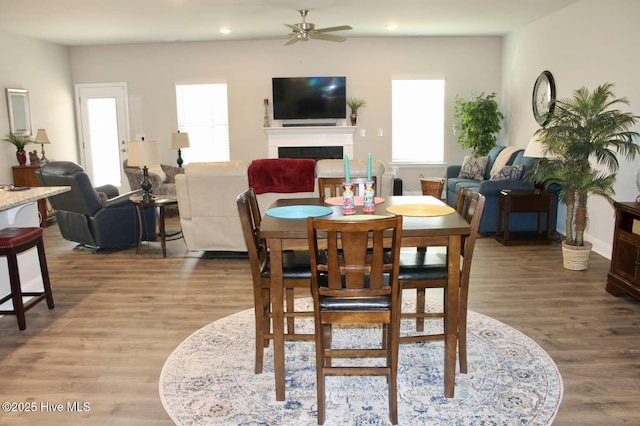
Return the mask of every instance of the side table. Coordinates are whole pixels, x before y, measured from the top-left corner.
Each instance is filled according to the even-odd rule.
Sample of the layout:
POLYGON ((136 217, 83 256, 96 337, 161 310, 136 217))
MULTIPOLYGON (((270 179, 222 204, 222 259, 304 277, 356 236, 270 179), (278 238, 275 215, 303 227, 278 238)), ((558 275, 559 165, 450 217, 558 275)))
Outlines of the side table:
POLYGON ((546 191, 536 192, 530 192, 502 190, 499 195, 497 226, 496 231, 495 239, 504 245, 535 244, 549 244, 551 241, 551 226, 552 220, 551 216, 553 201, 552 194, 546 191), (522 213, 525 212, 538 212, 537 232, 510 232, 510 215, 513 213, 522 213), (546 215, 546 229, 543 233, 543 215, 546 215), (503 219, 504 214, 504 231, 502 225, 503 219))
POLYGON ((158 208, 159 214, 159 233, 161 244, 163 257, 166 257, 166 235, 167 235, 165 227, 165 207, 177 205, 177 197, 168 195, 153 196, 151 202, 147 203, 143 202, 142 195, 132 195, 130 198, 131 202, 135 205, 138 220, 139 230, 138 244, 136 252, 139 255, 142 243, 142 217, 141 210, 147 208, 158 208))
MULTIPOLYGON (((35 173, 42 166, 39 164, 30 164, 32 165, 18 166, 12 166, 13 182, 16 187, 39 187, 40 185, 35 173)), ((48 221, 53 215, 53 210, 48 203, 48 199, 42 199, 37 201, 38 207, 38 211, 40 218, 40 224, 43 228, 48 226, 48 221)))

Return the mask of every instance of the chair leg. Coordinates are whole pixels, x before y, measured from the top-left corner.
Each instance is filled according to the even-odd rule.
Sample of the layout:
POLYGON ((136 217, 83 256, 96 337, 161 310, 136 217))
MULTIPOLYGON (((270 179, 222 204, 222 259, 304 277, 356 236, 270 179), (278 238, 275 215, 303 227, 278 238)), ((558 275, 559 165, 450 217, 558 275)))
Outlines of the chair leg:
MULTIPOLYGON (((325 333, 325 327, 321 324, 316 323, 316 368, 317 400, 317 423, 321 425, 324 424, 325 418, 325 377, 324 373, 325 361, 324 357, 326 340, 324 335, 325 333)), ((317 317, 315 322, 319 322, 317 317)))
MULTIPOLYGON (((323 327, 323 339, 324 337, 323 348, 325 350, 330 350, 332 343, 332 324, 324 324, 323 327)), ((323 351, 324 366, 328 367, 332 367, 332 358, 325 358, 323 351)))
MULTIPOLYGON (((290 288, 285 290, 286 313, 290 313, 294 312, 294 289, 290 288)), ((287 319, 287 334, 295 334, 295 318, 290 315, 287 319)))
POLYGON ((269 323, 268 308, 269 304, 268 295, 268 290, 263 290, 261 291, 254 291, 254 303, 255 325, 255 373, 258 374, 262 373, 263 367, 264 347, 268 346, 268 340, 265 335, 269 323))
MULTIPOLYGON (((262 318, 263 330, 263 335, 265 336, 271 332, 271 321, 270 317, 271 313, 270 290, 264 289, 262 292, 262 310, 263 314, 262 318)), ((264 349, 269 346, 269 338, 263 337, 263 345, 264 349)))
POLYGON ((397 395, 397 389, 398 385, 397 381, 397 377, 399 350, 399 324, 393 325, 393 319, 391 324, 384 324, 382 328, 387 330, 384 341, 386 345, 387 353, 387 365, 389 368, 389 374, 387 377, 389 405, 389 414, 390 422, 394 425, 398 424, 397 395))
MULTIPOLYGON (((426 300, 426 290, 423 288, 417 288, 416 291, 416 314, 424 314, 425 310, 426 300)), ((424 317, 416 317, 416 331, 420 332, 424 331, 424 317)))
POLYGON ((17 257, 15 253, 9 253, 6 257, 9 270, 11 294, 12 296, 13 309, 15 313, 20 331, 26 329, 25 311, 22 296, 22 292, 18 267, 17 257))
POLYGON ((466 343, 467 331, 467 295, 466 290, 462 290, 460 297, 459 314, 458 337, 459 362, 460 366, 460 372, 466 374, 468 366, 467 363, 467 347, 466 343))
POLYGON ((263 329, 262 320, 261 318, 263 314, 260 308, 256 306, 255 311, 255 373, 258 374, 262 373, 263 366, 264 344, 263 329))
POLYGON ((42 279, 44 292, 47 303, 48 309, 54 309, 54 302, 51 288, 46 259, 44 246, 42 238, 40 237, 37 243, 37 248, 42 279))

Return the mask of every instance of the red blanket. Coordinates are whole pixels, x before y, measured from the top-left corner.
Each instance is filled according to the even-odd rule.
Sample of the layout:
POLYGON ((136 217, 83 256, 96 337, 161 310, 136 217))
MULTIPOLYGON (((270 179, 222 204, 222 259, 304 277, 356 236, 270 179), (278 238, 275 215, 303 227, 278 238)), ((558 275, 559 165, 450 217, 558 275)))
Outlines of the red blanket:
POLYGON ((315 185, 315 160, 311 159, 294 159, 281 158, 277 159, 263 159, 253 160, 248 169, 248 179, 249 187, 253 188, 257 194, 272 192, 283 193, 306 192, 313 192, 315 185))

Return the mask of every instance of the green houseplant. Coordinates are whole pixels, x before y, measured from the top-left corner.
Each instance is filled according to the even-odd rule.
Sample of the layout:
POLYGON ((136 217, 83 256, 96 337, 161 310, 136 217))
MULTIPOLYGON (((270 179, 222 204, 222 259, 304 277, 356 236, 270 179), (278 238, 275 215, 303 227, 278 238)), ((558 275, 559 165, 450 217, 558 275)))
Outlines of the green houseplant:
POLYGON ((16 156, 18 160, 20 166, 26 165, 26 154, 24 150, 26 145, 32 142, 28 135, 17 135, 13 133, 9 133, 6 138, 3 139, 3 141, 13 144, 17 149, 16 156))
POLYGON ((555 109, 546 128, 539 129, 536 133, 546 157, 538 160, 538 164, 532 169, 527 179, 536 182, 541 182, 547 187, 553 184, 558 185, 560 199, 567 205, 566 226, 566 237, 563 244, 564 265, 569 269, 586 269, 591 244, 583 240, 588 221, 587 201, 590 195, 604 196, 609 202, 613 202, 614 186, 619 165, 617 154, 621 155, 631 161, 640 151, 640 146, 635 142, 640 135, 632 129, 640 118, 634 114, 616 109, 620 104, 629 105, 628 98, 616 98, 612 90, 612 84, 606 82, 591 92, 584 87, 574 91, 571 98, 560 99, 555 102, 555 109), (573 264, 566 259, 568 254, 579 251, 578 247, 584 248, 584 264, 573 264))
POLYGON ((484 92, 480 94, 472 93, 471 97, 467 100, 462 99, 459 95, 455 95, 455 102, 454 117, 459 121, 454 126, 454 134, 458 134, 458 141, 463 148, 473 148, 473 156, 485 156, 496 144, 496 138, 495 134, 501 130, 501 121, 504 117, 500 111, 497 103, 495 100, 496 94, 485 95, 484 92))
POLYGON ((362 107, 366 106, 366 102, 362 99, 352 97, 347 100, 347 104, 349 107, 351 111, 350 118, 352 127, 353 126, 355 126, 357 122, 357 111, 362 107))

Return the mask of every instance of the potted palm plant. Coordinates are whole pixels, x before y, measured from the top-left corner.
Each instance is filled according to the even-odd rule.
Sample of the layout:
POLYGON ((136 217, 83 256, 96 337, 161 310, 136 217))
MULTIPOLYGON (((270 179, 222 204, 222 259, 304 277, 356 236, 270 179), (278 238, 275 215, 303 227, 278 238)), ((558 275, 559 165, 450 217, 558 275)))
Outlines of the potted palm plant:
POLYGON ((495 99, 496 94, 485 95, 484 92, 480 94, 472 93, 470 100, 464 100, 458 94, 455 97, 454 117, 459 121, 453 125, 454 134, 458 134, 458 141, 461 146, 465 148, 473 148, 473 156, 485 156, 496 144, 496 135, 501 129, 501 121, 504 117, 500 111, 497 103, 495 99))
POLYGON ((3 139, 3 141, 8 142, 12 144, 16 147, 16 156, 20 166, 25 166, 27 159, 24 149, 27 144, 33 141, 26 135, 17 135, 13 133, 9 133, 6 138, 3 139))
POLYGON ((558 185, 560 199, 567 205, 566 226, 566 236, 562 244, 564 268, 581 271, 588 267, 588 258, 592 244, 583 240, 588 221, 587 201, 590 195, 604 196, 612 204, 614 192, 613 186, 615 182, 619 164, 617 154, 629 160, 634 159, 640 148, 636 141, 640 135, 632 129, 640 117, 633 114, 616 109, 620 104, 629 105, 628 98, 615 98, 611 83, 605 83, 591 92, 583 87, 574 91, 571 98, 560 99, 555 102, 555 109, 546 128, 539 129, 536 133, 546 157, 538 160, 537 166, 532 168, 527 179, 534 182, 541 182, 547 187, 553 184, 558 185))
POLYGON ((347 104, 349 107, 351 111, 350 117, 351 125, 355 126, 357 122, 357 113, 359 109, 360 108, 366 106, 366 102, 362 99, 358 98, 353 98, 353 97, 348 99, 347 104))

